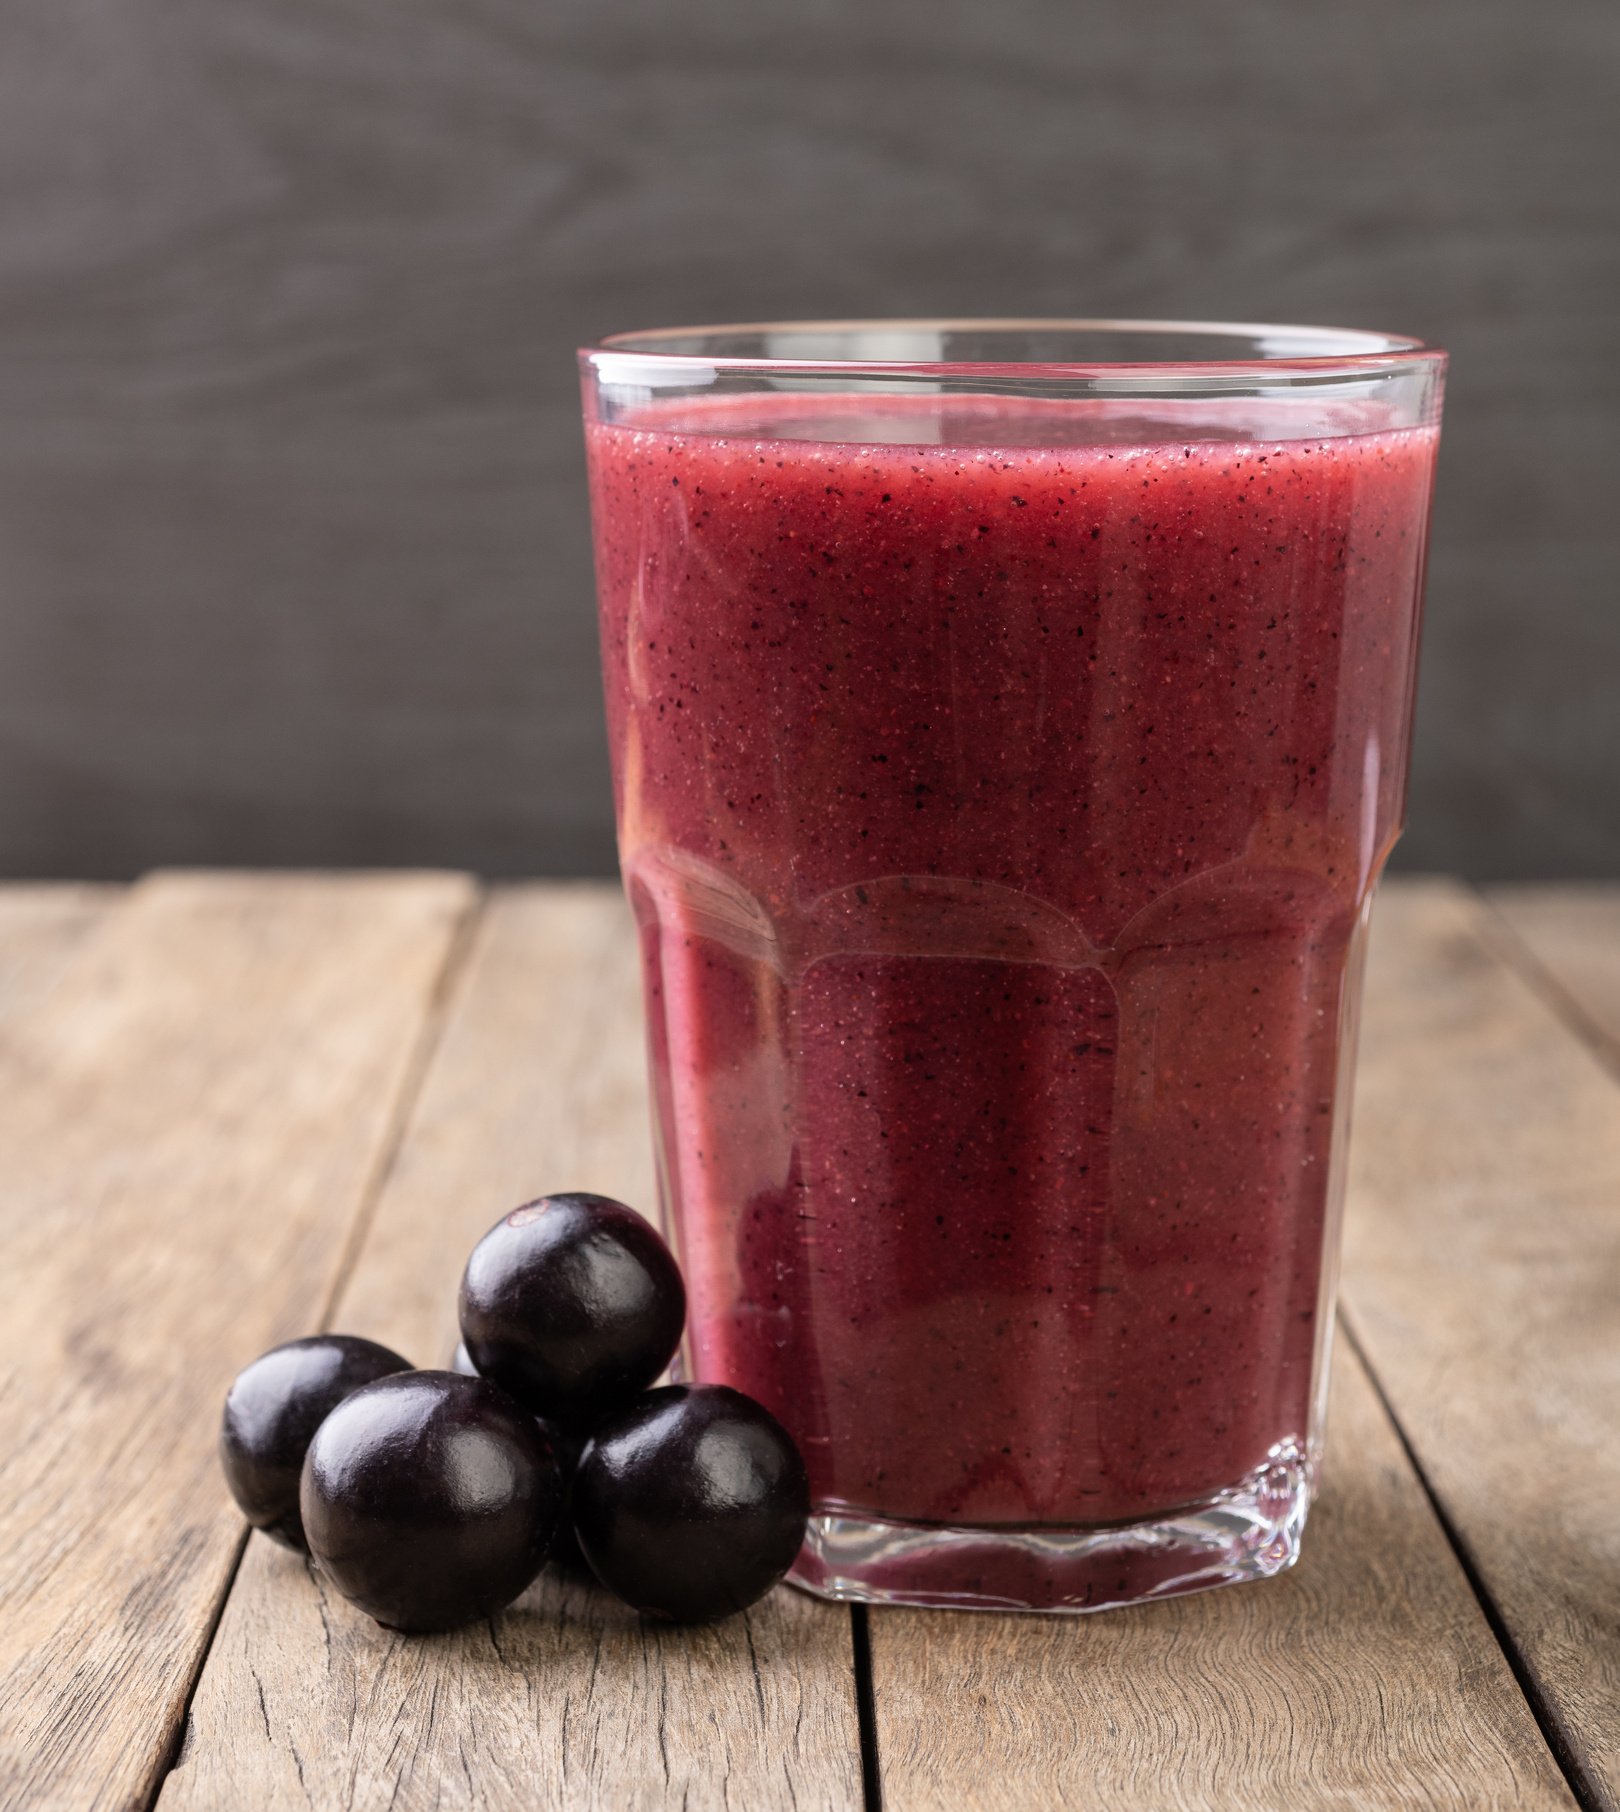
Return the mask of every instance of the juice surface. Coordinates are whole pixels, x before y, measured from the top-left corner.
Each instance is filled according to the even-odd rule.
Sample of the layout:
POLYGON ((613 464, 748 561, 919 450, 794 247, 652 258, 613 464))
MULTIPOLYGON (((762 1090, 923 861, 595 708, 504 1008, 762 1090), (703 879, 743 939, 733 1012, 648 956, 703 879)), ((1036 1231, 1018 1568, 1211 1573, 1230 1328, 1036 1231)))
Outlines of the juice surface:
POLYGON ((1353 1030, 1352 956, 1367 894, 1399 827, 1434 431, 1415 429, 1274 442, 1179 438, 1174 423, 1052 415, 1001 402, 749 396, 587 429, 621 852, 642 935, 661 1156, 691 1298, 691 1364, 769 1404, 803 1444, 818 1510, 928 1523, 1073 1526, 1133 1520, 1202 1501, 1309 1438, 1342 1107, 1338 1076, 1353 1030))

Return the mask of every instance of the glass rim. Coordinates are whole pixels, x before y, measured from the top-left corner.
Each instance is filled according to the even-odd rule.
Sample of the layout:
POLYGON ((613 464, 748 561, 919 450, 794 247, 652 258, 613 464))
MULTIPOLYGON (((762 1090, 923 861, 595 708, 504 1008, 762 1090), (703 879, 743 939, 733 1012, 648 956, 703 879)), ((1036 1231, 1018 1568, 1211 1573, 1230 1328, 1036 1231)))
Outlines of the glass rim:
POLYGON ((579 349, 580 364, 603 379, 634 382, 638 374, 660 372, 665 383, 679 374, 754 372, 827 378, 864 376, 897 378, 1050 380, 1143 379, 1158 387, 1168 379, 1203 380, 1218 388, 1236 378, 1252 382, 1391 376, 1428 366, 1444 367, 1445 350, 1421 339, 1360 329, 1301 325, 1096 317, 894 317, 796 320, 667 328, 614 333, 579 349), (1067 333, 1140 337, 1146 350, 1156 338, 1180 336, 1251 343, 1230 358, 901 358, 878 356, 791 356, 702 350, 702 341, 727 342, 748 335, 872 336, 912 331, 1006 336, 1067 333), (1265 351, 1267 342, 1289 350, 1265 351))

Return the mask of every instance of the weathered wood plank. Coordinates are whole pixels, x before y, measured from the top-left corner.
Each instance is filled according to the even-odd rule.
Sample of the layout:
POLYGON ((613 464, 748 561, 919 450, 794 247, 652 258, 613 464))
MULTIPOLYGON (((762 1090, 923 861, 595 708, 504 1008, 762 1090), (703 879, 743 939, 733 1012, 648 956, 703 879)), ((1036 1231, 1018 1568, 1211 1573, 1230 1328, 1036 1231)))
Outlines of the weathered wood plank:
POLYGON ((189 1687, 238 1551, 241 1525, 219 1482, 213 1449, 221 1388, 252 1352, 314 1323, 372 1176, 471 888, 455 876, 280 878, 165 876, 135 887, 55 987, 0 1023, 0 1274, 13 1281, 0 1334, 0 1802, 47 1809, 144 1805, 169 1755, 189 1687))
MULTIPOLYGON (((848 1808, 861 1803, 848 1614, 781 1590, 745 1617, 695 1632, 650 1628, 599 1593, 549 1576, 490 1626, 428 1640, 393 1636, 319 1588, 295 1559, 260 1538, 251 1542, 193 1702, 191 1737, 161 1796, 161 1812, 212 1812, 219 1807, 516 1808, 848 1808)), ((521 889, 498 895, 483 923, 435 1060, 336 1319, 429 1364, 442 1363, 454 1338, 454 1291, 467 1249, 501 1211, 545 1189, 590 1188, 649 1207, 653 1200, 637 979, 629 917, 614 891, 590 887, 521 889)))
POLYGON ((0 1014, 13 1016, 43 996, 57 981, 78 949, 121 894, 118 888, 68 883, 14 883, 0 886, 0 1014))
POLYGON ((870 1629, 884 1812, 1024 1812, 1030 1807, 1096 1812, 1305 1812, 1318 1808, 1553 1808, 1573 1803, 1360 1363, 1342 1344, 1336 1362, 1326 1483, 1298 1567, 1277 1580, 1081 1618, 1021 1618, 908 1612, 873 1614, 870 1629))
MULTIPOLYGON (((1479 898, 1448 882, 1392 889, 1381 905, 1369 969, 1345 1268, 1346 1310, 1416 1455, 1532 1675, 1569 1766, 1594 1805, 1620 1806, 1620 1245, 1620 1094, 1613 1075, 1558 1015, 1539 976, 1531 980, 1511 966, 1512 942, 1479 898)), ((1587 909, 1571 904, 1552 916, 1513 914, 1521 930, 1537 918, 1536 949, 1593 1015, 1612 1011, 1600 981, 1615 972, 1587 909)))
MULTIPOLYGON (((1620 883, 1592 883, 1487 888, 1486 898, 1506 922, 1532 961, 1554 985, 1553 1004, 1583 1036, 1595 1041, 1610 1059, 1620 1063, 1620 883)), ((1516 953, 1509 945, 1503 949, 1512 961, 1516 953)))

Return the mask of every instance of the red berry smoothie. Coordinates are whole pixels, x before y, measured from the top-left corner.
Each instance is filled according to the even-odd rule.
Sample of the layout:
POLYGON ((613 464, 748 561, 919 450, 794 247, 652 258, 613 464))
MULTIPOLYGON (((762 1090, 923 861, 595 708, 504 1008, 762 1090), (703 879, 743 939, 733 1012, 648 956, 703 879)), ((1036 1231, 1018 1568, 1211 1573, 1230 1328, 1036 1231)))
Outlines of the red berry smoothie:
POLYGON ((803 1444, 818 1513, 906 1523, 1034 1530, 1139 1522, 1197 1505, 1309 1444, 1325 1336, 1359 931, 1370 890, 1400 826, 1434 430, 1410 429, 1288 441, 1196 439, 1171 421, 972 399, 751 397, 695 403, 588 430, 609 712, 624 872, 641 928, 663 1171, 691 1296, 691 1369, 763 1400, 803 1444))

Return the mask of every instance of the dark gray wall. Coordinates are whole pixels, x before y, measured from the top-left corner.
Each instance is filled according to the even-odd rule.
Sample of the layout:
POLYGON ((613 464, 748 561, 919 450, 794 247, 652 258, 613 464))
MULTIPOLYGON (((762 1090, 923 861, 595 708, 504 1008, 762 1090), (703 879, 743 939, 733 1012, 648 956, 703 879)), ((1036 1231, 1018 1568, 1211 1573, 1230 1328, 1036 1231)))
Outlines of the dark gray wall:
POLYGON ((605 868, 611 859, 571 348, 603 330, 690 320, 847 313, 1111 313, 1320 320, 1420 332, 1454 352, 1407 862, 1489 875, 1620 873, 1620 147, 1620 8, 1611 0, 1161 1, 1090 6, 1028 0, 681 0, 7 0, 0 21, 0 872, 115 875, 160 862, 446 862, 505 872, 605 868))

